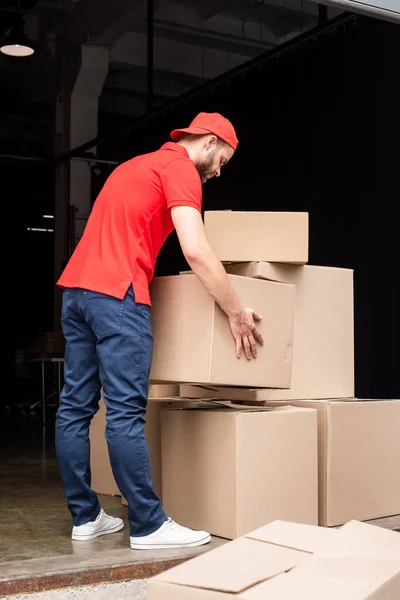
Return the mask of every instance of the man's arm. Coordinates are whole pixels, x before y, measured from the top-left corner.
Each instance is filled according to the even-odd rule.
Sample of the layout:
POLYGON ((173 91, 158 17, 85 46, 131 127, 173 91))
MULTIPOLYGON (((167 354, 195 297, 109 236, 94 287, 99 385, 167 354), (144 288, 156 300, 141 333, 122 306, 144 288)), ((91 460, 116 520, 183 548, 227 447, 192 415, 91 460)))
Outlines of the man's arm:
POLYGON ((197 209, 187 206, 176 206, 171 208, 171 215, 183 253, 190 267, 200 280, 207 291, 219 305, 228 317, 232 333, 236 343, 236 354, 239 359, 243 347, 245 354, 248 359, 257 355, 257 347, 256 342, 263 344, 262 337, 255 324, 254 320, 260 320, 262 317, 249 308, 245 308, 241 300, 232 285, 221 262, 207 240, 201 215, 197 209))

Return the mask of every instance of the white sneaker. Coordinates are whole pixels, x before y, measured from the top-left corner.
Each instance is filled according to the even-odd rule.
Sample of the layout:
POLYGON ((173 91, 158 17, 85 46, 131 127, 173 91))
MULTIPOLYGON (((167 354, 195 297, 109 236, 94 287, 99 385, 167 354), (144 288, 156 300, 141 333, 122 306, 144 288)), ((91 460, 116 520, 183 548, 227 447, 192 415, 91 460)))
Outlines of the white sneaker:
POLYGON ((209 543, 211 539, 210 534, 204 531, 196 531, 179 525, 169 517, 158 530, 146 536, 138 537, 130 537, 130 545, 132 549, 142 550, 149 549, 166 549, 173 548, 194 547, 209 543))
POLYGON ((106 514, 102 508, 96 520, 79 526, 74 526, 72 530, 72 539, 79 541, 87 541, 103 535, 113 533, 119 531, 124 527, 124 523, 122 519, 113 517, 106 514))

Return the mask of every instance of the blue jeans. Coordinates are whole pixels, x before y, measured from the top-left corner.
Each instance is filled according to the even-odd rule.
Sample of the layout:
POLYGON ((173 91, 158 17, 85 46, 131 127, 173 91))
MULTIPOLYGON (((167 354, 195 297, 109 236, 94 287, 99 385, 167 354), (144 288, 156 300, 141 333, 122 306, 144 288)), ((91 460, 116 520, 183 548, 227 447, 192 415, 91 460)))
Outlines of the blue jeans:
POLYGON ((167 518, 153 489, 147 443, 144 430, 153 342, 151 324, 150 307, 135 302, 134 293, 131 285, 123 300, 95 292, 77 288, 63 290, 62 325, 66 342, 64 372, 64 384, 56 419, 56 452, 69 509, 72 515, 74 525, 81 525, 95 519, 101 509, 96 494, 91 488, 89 427, 92 418, 98 409, 101 387, 107 411, 106 437, 112 470, 117 484, 129 504, 128 516, 131 536, 142 536, 154 532, 167 518))

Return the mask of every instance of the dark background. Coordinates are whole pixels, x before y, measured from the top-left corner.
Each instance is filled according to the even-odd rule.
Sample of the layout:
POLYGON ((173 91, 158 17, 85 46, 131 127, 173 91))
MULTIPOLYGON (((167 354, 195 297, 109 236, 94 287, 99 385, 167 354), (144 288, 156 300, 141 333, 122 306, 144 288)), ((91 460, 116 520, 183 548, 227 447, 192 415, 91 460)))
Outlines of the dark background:
MULTIPOLYGON (((238 151, 219 179, 204 186, 204 209, 218 209, 278 211, 305 211, 309 213, 310 235, 309 264, 353 268, 355 288, 355 330, 356 396, 362 398, 400 398, 399 370, 399 241, 397 211, 399 202, 400 96, 399 86, 400 32, 397 25, 358 16, 327 34, 306 40, 257 63, 254 67, 216 81, 199 94, 177 102, 113 137, 99 133, 98 152, 122 161, 136 154, 153 150, 165 142, 172 128, 186 126, 199 111, 219 111, 234 122, 240 142, 238 151)), ((6 196, 6 203, 13 206, 16 266, 15 303, 17 307, 14 336, 19 338, 52 328, 53 285, 52 242, 51 235, 33 246, 25 227, 30 206, 34 207, 37 193, 53 201, 52 179, 39 174, 48 167, 21 166, 13 171, 1 164, 2 181, 11 185, 12 197, 6 196), (13 198, 19 198, 26 211, 14 203, 13 198)), ((174 274, 186 266, 173 233, 159 256, 156 274, 174 274)))

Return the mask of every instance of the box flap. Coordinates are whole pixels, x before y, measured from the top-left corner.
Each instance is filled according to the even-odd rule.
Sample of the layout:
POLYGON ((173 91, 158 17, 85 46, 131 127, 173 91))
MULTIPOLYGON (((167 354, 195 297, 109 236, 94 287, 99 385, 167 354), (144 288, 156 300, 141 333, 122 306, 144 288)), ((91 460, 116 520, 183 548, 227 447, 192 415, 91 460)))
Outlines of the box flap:
POLYGON ((246 534, 247 538, 256 540, 308 553, 312 553, 320 551, 320 549, 325 547, 330 541, 334 541, 338 533, 337 529, 329 529, 315 525, 311 525, 305 524, 276 520, 263 527, 246 534))
POLYGON ((330 557, 314 555, 294 568, 288 573, 279 575, 244 592, 239 598, 245 600, 365 600, 370 599, 394 600, 400 597, 400 561, 396 559, 375 558, 367 557, 330 557), (377 593, 382 590, 382 594, 377 593))
POLYGON ((310 578, 299 576, 295 569, 289 572, 279 575, 271 580, 262 583, 246 591, 239 596, 237 600, 366 600, 368 596, 369 583, 356 581, 349 581, 344 579, 320 577, 317 575, 310 578))
POLYGON ((182 407, 169 406, 168 409, 177 410, 195 410, 204 409, 222 410, 233 413, 267 412, 292 412, 298 410, 297 408, 289 405, 267 406, 256 404, 249 405, 243 404, 236 404, 230 401, 225 401, 213 398, 210 398, 206 400, 196 399, 174 398, 167 400, 172 401, 180 401, 191 405, 190 406, 186 405, 182 407))
POLYGON ((326 544, 321 549, 321 553, 325 555, 335 555, 381 557, 385 557, 400 558, 400 533, 359 521, 353 520, 347 523, 337 530, 336 535, 327 540, 326 544))
POLYGON ((307 558, 306 554, 289 549, 270 545, 246 538, 239 538, 164 572, 154 578, 159 581, 192 587, 229 593, 239 593, 257 584, 292 568, 307 558))
POLYGON ((400 598, 400 558, 384 558, 360 556, 319 556, 313 555, 307 563, 305 563, 296 568, 296 580, 299 586, 303 586, 303 581, 315 578, 326 579, 326 588, 328 589, 331 581, 337 579, 347 582, 351 585, 358 582, 360 588, 358 598, 382 598, 393 600, 400 598), (385 595, 372 595, 380 589, 385 589, 385 595))
POLYGON ((258 585, 246 591, 238 597, 238 600, 362 600, 393 600, 398 597, 396 576, 380 584, 374 586, 366 580, 350 579, 338 577, 324 577, 314 573, 311 577, 305 576, 294 569, 288 573, 282 574, 268 581, 258 585))

